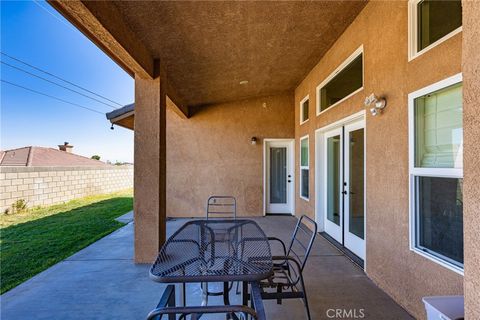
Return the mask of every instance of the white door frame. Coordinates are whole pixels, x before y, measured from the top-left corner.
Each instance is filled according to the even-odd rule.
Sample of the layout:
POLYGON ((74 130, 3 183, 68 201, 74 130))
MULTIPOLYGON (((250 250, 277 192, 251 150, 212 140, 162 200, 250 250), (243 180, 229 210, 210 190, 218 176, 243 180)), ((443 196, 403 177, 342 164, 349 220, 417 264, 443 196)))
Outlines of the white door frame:
POLYGON ((295 139, 285 139, 271 138, 263 139, 263 216, 265 216, 267 212, 268 201, 268 178, 269 160, 267 156, 268 154, 268 147, 271 142, 281 142, 288 143, 289 145, 287 157, 288 157, 287 161, 289 164, 289 169, 291 177, 291 183, 288 184, 288 194, 291 214, 295 216, 295 139))
MULTIPOLYGON (((367 161, 367 151, 366 140, 367 130, 365 120, 366 111, 362 110, 354 114, 315 130, 315 195, 316 199, 315 204, 315 220, 317 223, 319 232, 325 231, 325 221, 326 217, 324 216, 325 210, 324 206, 326 202, 325 199, 325 188, 324 186, 325 176, 324 167, 325 169, 324 156, 324 152, 325 148, 324 143, 324 139, 325 133, 337 127, 346 126, 349 124, 361 121, 364 121, 364 149, 364 166, 366 171, 367 161)), ((367 193, 366 186, 366 181, 367 177, 365 172, 364 179, 364 196, 365 218, 364 222, 365 224, 365 234, 364 236, 365 244, 367 239, 366 226, 367 214, 366 197, 367 193)), ((364 266, 366 269, 366 259, 364 259, 364 266)))

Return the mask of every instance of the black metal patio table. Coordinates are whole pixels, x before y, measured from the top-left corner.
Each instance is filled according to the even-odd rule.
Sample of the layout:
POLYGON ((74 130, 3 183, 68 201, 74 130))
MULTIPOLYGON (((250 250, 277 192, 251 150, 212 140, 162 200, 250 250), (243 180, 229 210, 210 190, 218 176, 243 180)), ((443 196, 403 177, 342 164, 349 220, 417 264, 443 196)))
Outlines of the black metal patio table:
POLYGON ((256 319, 264 319, 265 316, 257 282, 273 275, 273 262, 268 238, 256 222, 247 219, 225 220, 211 219, 207 220, 196 220, 187 222, 167 240, 161 249, 157 258, 150 270, 150 276, 154 281, 173 284, 197 283, 224 282, 224 306, 175 307, 172 298, 167 298, 166 293, 174 296, 174 286, 167 287, 157 309, 150 313, 149 319, 154 319, 160 315, 168 314, 173 320, 176 314, 191 314, 193 319, 199 314, 225 312, 235 318, 234 312, 238 312, 251 315, 256 319), (228 284, 239 280, 243 285, 242 305, 230 306, 228 284), (252 308, 248 308, 248 284, 250 284, 252 308))

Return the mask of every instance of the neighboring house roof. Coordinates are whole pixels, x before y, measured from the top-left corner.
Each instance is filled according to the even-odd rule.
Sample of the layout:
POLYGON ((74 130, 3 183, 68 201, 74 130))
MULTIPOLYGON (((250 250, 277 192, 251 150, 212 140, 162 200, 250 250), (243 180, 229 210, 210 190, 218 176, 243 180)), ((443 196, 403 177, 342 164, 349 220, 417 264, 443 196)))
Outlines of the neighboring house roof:
POLYGON ((92 159, 64 151, 56 150, 58 149, 43 147, 29 146, 26 147, 2 151, 0 153, 0 166, 77 166, 107 166, 109 165, 101 161, 92 159))

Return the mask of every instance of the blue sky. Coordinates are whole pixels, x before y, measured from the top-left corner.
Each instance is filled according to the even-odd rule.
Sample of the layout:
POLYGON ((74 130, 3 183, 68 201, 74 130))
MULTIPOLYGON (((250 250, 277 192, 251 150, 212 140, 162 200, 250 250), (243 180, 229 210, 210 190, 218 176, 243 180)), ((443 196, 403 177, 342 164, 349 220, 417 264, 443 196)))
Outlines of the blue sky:
MULTIPOLYGON (((1 1, 1 51, 106 97, 123 105, 134 101, 134 80, 80 32, 71 25, 47 3, 42 1, 1 1)), ((11 86, 1 82, 1 94, 0 145, 2 150, 31 145, 38 146, 54 147, 67 141, 74 146, 73 152, 89 157, 98 153, 102 160, 133 162, 133 132, 120 127, 110 130, 110 125, 103 114, 98 114, 11 86)), ((110 111, 112 108, 53 85, 1 64, 1 79, 8 81, 97 110, 103 113, 110 111)), ((1 61, 16 66, 28 71, 61 83, 57 80, 1 55, 1 61)))

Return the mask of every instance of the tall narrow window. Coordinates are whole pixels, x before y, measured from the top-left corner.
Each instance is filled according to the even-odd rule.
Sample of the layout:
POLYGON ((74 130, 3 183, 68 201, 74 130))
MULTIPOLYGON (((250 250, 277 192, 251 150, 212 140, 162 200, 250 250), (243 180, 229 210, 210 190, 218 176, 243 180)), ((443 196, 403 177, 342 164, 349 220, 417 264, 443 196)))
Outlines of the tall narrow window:
POLYGON ((300 124, 302 124, 309 120, 309 96, 307 95, 300 103, 300 124))
POLYGON ((463 157, 462 90, 461 75, 457 75, 409 95, 410 129, 410 162, 412 217, 411 221, 413 233, 413 249, 432 259, 461 272, 463 268, 463 157))
POLYGON ((317 114, 342 101, 363 87, 363 48, 359 48, 356 52, 343 63, 323 82, 317 87, 317 99, 318 99, 317 114))
POLYGON ((462 22, 462 11, 461 0, 448 0, 444 1, 424 0, 410 0, 409 5, 409 21, 411 30, 410 35, 410 60, 418 54, 425 51, 450 37, 461 30, 462 22))
POLYGON ((310 199, 309 198, 309 139, 308 135, 301 138, 300 141, 300 197, 306 200, 310 199))

